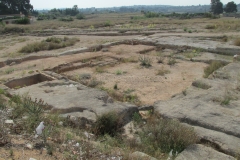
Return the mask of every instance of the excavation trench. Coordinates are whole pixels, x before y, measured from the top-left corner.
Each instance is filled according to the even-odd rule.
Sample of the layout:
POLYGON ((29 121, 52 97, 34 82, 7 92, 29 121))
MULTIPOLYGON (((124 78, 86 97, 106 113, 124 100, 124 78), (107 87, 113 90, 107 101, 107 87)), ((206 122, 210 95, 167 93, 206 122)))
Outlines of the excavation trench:
POLYGON ((40 74, 36 74, 31 76, 24 77, 19 79, 15 79, 10 81, 6 83, 5 82, 5 86, 6 86, 12 89, 16 89, 24 87, 29 86, 40 83, 46 81, 52 81, 54 78, 48 76, 44 74, 38 73, 40 74))

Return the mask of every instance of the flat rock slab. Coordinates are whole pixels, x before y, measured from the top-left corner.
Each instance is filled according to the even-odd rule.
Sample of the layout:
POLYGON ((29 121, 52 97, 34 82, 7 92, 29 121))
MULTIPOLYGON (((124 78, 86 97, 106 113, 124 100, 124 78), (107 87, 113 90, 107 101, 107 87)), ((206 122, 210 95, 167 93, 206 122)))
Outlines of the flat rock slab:
POLYGON ((218 152, 213 149, 209 147, 203 146, 205 145, 196 144, 194 145, 192 145, 187 148, 181 153, 177 156, 175 160, 208 160, 206 159, 213 160, 237 160, 234 157, 226 155, 222 153, 218 152))
POLYGON ((239 53, 239 51, 240 47, 220 41, 221 39, 219 36, 219 41, 214 40, 210 38, 204 37, 191 37, 174 35, 166 36, 160 36, 157 34, 155 35, 150 37, 146 37, 136 38, 136 40, 139 40, 143 42, 147 43, 151 42, 155 44, 162 45, 181 46, 187 46, 195 48, 200 48, 210 52, 217 53, 232 55, 239 53))
POLYGON ((24 87, 14 91, 13 90, 13 94, 17 94, 22 95, 26 94, 33 99, 38 98, 36 99, 41 99, 51 107, 53 112, 59 112, 63 114, 70 113, 75 113, 74 116, 83 116, 83 118, 89 118, 92 122, 92 120, 96 119, 96 116, 111 111, 115 111, 123 115, 123 116, 127 122, 131 117, 133 113, 138 111, 137 106, 126 103, 115 102, 106 103, 106 101, 109 97, 105 91, 101 91, 97 89, 87 87, 83 85, 67 79, 62 79, 60 80, 47 81, 30 86, 24 87))
POLYGON ((219 70, 214 74, 219 73, 226 73, 228 78, 217 78, 213 76, 209 79, 203 79, 202 82, 207 84, 212 87, 208 89, 204 89, 193 86, 186 90, 186 97, 181 93, 173 98, 167 101, 159 101, 154 104, 154 109, 164 117, 169 118, 173 118, 178 119, 182 122, 189 124, 193 126, 200 127, 207 130, 206 132, 196 128, 196 131, 201 135, 200 137, 220 145, 224 151, 232 155, 234 155, 239 152, 239 143, 232 143, 228 142, 228 140, 240 142, 240 103, 239 99, 240 99, 239 91, 237 87, 239 81, 237 75, 240 68, 240 63, 232 63, 219 70), (229 104, 221 104, 227 95, 231 97, 229 104))

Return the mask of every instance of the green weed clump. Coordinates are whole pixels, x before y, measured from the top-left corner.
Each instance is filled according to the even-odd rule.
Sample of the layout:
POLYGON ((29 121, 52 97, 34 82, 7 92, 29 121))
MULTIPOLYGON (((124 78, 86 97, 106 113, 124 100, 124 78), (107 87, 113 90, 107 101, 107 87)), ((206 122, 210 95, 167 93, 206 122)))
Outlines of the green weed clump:
POLYGON ((71 38, 63 37, 65 38, 49 37, 51 38, 47 38, 47 39, 40 42, 36 42, 34 43, 28 44, 22 48, 21 48, 19 52, 22 53, 31 53, 41 51, 48 50, 52 50, 56 49, 63 48, 70 46, 73 46, 76 42, 80 41, 76 38, 71 38))
POLYGON ((204 69, 204 78, 206 78, 215 71, 222 67, 226 65, 225 63, 218 61, 212 61, 210 65, 204 69))

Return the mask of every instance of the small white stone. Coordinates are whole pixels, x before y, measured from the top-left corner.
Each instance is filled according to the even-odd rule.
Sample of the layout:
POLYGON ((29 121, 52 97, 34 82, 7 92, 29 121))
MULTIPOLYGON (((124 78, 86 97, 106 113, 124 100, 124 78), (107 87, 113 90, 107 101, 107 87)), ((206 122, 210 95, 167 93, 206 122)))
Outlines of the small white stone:
POLYGON ((14 124, 13 120, 5 120, 5 124, 14 124))
POLYGON ((37 160, 34 158, 29 158, 29 160, 37 160))
POLYGON ((33 148, 33 146, 32 145, 28 143, 27 145, 26 143, 26 148, 30 149, 31 151, 33 148))

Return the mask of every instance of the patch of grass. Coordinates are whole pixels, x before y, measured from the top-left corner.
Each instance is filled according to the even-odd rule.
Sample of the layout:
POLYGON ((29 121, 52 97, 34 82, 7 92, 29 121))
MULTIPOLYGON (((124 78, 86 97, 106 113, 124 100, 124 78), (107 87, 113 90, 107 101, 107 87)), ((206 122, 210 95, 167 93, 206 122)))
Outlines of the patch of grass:
POLYGON ((137 63, 138 62, 137 58, 133 57, 128 57, 130 58, 122 58, 121 57, 120 62, 125 63, 137 63))
POLYGON ((188 29, 186 27, 183 29, 185 31, 183 32, 187 32, 188 29))
POLYGON ((187 58, 191 59, 198 56, 199 55, 196 51, 196 50, 191 51, 193 52, 187 53, 182 54, 187 58))
POLYGON ((204 69, 204 78, 206 78, 213 73, 213 72, 226 65, 225 63, 218 61, 212 61, 210 65, 204 69))
POLYGON ((151 58, 148 57, 144 55, 143 56, 139 56, 140 65, 145 67, 148 68, 152 66, 151 64, 152 62, 151 58))
POLYGON ((62 17, 64 18, 60 18, 59 20, 65 22, 70 22, 75 20, 71 17, 62 17))
POLYGON ((194 81, 192 84, 192 86, 203 89, 207 89, 211 88, 211 86, 206 84, 202 82, 197 80, 198 81, 194 81))
POLYGON ((168 60, 168 63, 167 64, 171 66, 176 64, 177 63, 175 58, 170 57, 168 60))
POLYGON ((123 102, 127 102, 132 103, 136 105, 140 105, 141 103, 141 102, 138 97, 137 95, 131 93, 135 91, 133 90, 131 90, 129 89, 122 92, 117 90, 111 90, 104 88, 100 88, 103 90, 107 91, 108 93, 114 100, 123 102))
POLYGON ((119 55, 125 53, 125 51, 121 48, 119 49, 115 52, 118 56, 119 55))
POLYGON ((221 100, 221 105, 228 105, 230 103, 231 99, 231 97, 227 96, 226 95, 222 101, 221 100))
POLYGON ((22 53, 31 53, 41 51, 48 50, 52 50, 56 49, 63 48, 70 46, 73 46, 76 42, 80 41, 76 38, 71 38, 63 37, 65 38, 49 37, 51 38, 47 38, 47 39, 40 42, 36 42, 34 43, 28 44, 22 48, 21 48, 19 52, 22 53))
POLYGON ((99 67, 99 66, 95 68, 96 73, 102 73, 106 72, 105 67, 99 67))
POLYGON ((205 29, 216 29, 217 28, 216 25, 207 25, 206 24, 205 29))
POLYGON ((167 70, 162 66, 162 68, 158 70, 156 75, 164 76, 165 74, 169 74, 170 72, 171 71, 167 70))
POLYGON ((117 70, 116 73, 116 75, 122 75, 124 73, 120 70, 117 70))
POLYGON ((6 74, 10 74, 14 72, 14 69, 13 68, 9 68, 6 70, 5 71, 6 74))
POLYGON ((163 65, 165 58, 166 57, 160 56, 159 56, 155 59, 157 59, 157 63, 162 63, 163 65))
POLYGON ((240 38, 238 38, 234 40, 234 45, 236 46, 240 46, 240 38))
POLYGON ((142 122, 143 121, 141 115, 137 112, 136 111, 133 115, 132 119, 133 121, 134 122, 138 124, 142 122))
POLYGON ((92 87, 93 88, 98 86, 102 84, 103 84, 103 82, 96 79, 97 78, 94 78, 90 79, 90 80, 87 85, 88 87, 92 87))

